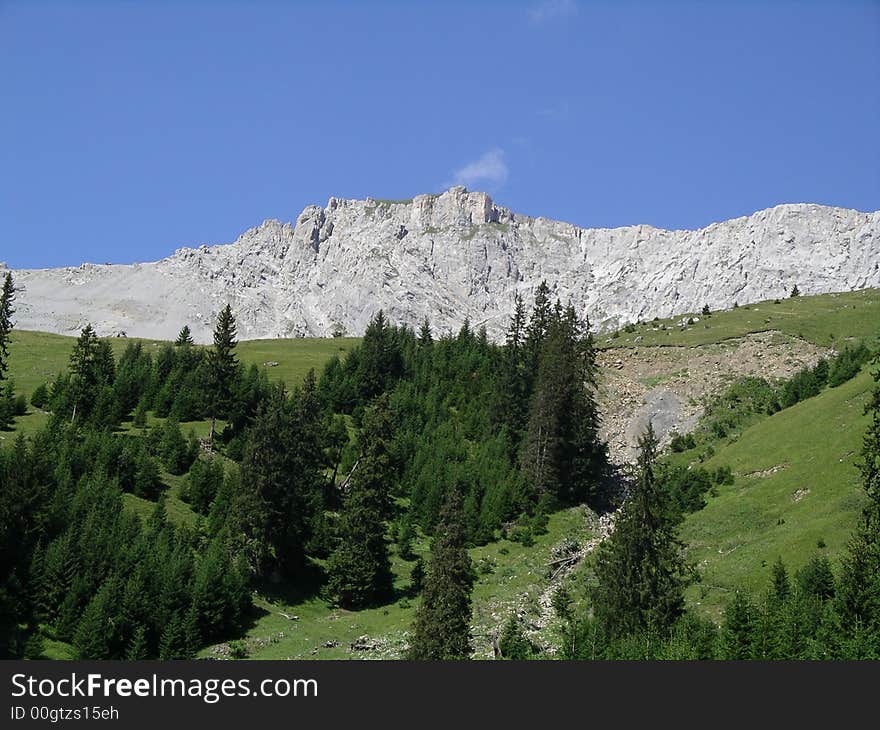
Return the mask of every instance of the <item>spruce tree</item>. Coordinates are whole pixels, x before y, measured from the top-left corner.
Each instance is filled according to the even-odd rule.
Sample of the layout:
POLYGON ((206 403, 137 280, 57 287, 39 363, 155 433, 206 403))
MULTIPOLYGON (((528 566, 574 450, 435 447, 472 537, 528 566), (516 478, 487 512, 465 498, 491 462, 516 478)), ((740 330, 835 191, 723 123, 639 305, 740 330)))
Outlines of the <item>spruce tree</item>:
POLYGON ((617 637, 647 630, 662 633, 669 629, 684 610, 684 590, 693 575, 683 556, 683 545, 677 537, 675 525, 670 517, 671 512, 659 487, 655 473, 658 443, 651 423, 639 443, 636 477, 629 496, 618 514, 613 534, 599 548, 596 570, 598 584, 592 592, 594 613, 608 636, 617 637))
POLYGON ((14 312, 13 304, 15 299, 15 290, 14 281, 11 272, 7 272, 4 278, 2 289, 0 293, 0 381, 4 380, 8 371, 8 362, 9 354, 8 349, 9 337, 14 325, 12 319, 14 312))
POLYGON ((418 660, 459 660, 469 658, 472 651, 471 621, 472 595, 475 573, 471 559, 466 549, 463 500, 457 487, 451 492, 442 512, 431 549, 430 561, 421 594, 422 599, 417 611, 408 652, 408 658, 418 660))
POLYGON ((533 377, 537 370, 542 346, 547 335, 552 313, 550 298, 550 291, 546 281, 542 280, 536 292, 533 310, 526 331, 524 344, 526 367, 533 377))
POLYGON ((756 616, 756 611, 747 593, 738 591, 727 605, 722 635, 724 658, 730 660, 752 659, 756 616))
POLYGON ((526 635, 523 623, 516 614, 511 614, 505 623, 498 641, 498 648, 500 652, 500 658, 511 660, 527 660, 533 658, 535 652, 535 648, 526 635))
POLYGON ((292 574, 303 567, 314 493, 318 488, 321 465, 309 451, 310 442, 297 419, 297 404, 277 385, 259 410, 251 427, 242 462, 242 484, 233 497, 233 513, 237 531, 243 535, 252 569, 261 575, 279 568, 292 574))
POLYGON ((127 649, 125 659, 129 661, 137 661, 144 660, 149 658, 149 648, 148 648, 146 627, 140 623, 136 628, 127 649))
POLYGON ((165 626, 162 632, 159 645, 159 654, 158 658, 163 661, 188 659, 191 655, 188 647, 185 632, 184 622, 181 618, 179 613, 175 612, 165 626))
POLYGON ((103 584, 84 611, 75 631, 73 641, 79 659, 110 659, 119 658, 117 652, 119 639, 118 632, 118 623, 115 619, 115 609, 118 597, 118 584, 113 578, 103 584))
POLYGON ((393 379, 400 375, 402 368, 402 356, 397 342, 395 329, 391 326, 381 309, 369 323, 365 331, 360 350, 360 358, 357 362, 357 371, 356 376, 358 394, 364 403, 386 391, 393 379))
POLYGON ((213 444, 216 427, 216 419, 220 416, 226 414, 230 408, 238 366, 238 361, 235 351, 237 345, 236 334, 236 323, 230 306, 228 303, 218 315, 213 337, 213 348, 210 352, 208 360, 209 368, 209 387, 210 393, 209 406, 211 423, 209 443, 213 444))
POLYGON ((786 568, 781 557, 778 557, 772 568, 772 595, 778 602, 783 602, 788 599, 791 593, 791 587, 786 568))
POLYGON ((76 421, 78 409, 83 408, 87 409, 95 398, 98 381, 96 364, 98 356, 98 339, 91 325, 87 324, 82 330, 80 336, 74 344, 71 354, 69 368, 71 376, 70 386, 72 390, 72 404, 71 423, 76 421))
POLYGON ((422 347, 430 347, 433 343, 432 332, 430 326, 429 320, 427 316, 425 316, 420 327, 418 338, 419 346, 422 347))
POLYGON ((595 352, 587 324, 581 322, 571 306, 565 309, 557 302, 547 326, 539 357, 537 376, 529 408, 528 428, 525 436, 521 464, 535 494, 539 497, 549 495, 567 502, 578 502, 593 496, 605 463, 605 448, 599 438, 599 416, 595 396, 595 352))
POLYGON ((823 555, 816 555, 798 572, 797 579, 798 589, 801 595, 811 597, 823 601, 833 598, 835 591, 835 582, 829 559, 823 555))
POLYGON ((869 424, 863 440, 860 468, 864 488, 870 500, 870 518, 875 521, 880 519, 880 354, 873 360, 878 369, 872 375, 877 384, 873 389, 869 402, 865 406, 865 412, 870 418, 869 424))
POLYGON ((182 346, 193 345, 194 343, 191 333, 191 331, 188 325, 184 325, 180 331, 174 344, 179 347, 182 346))
POLYGON ((343 607, 357 609, 380 602, 392 595, 393 581, 387 543, 385 521, 390 515, 391 502, 390 491, 394 475, 393 461, 390 449, 393 434, 386 400, 381 398, 365 413, 363 429, 360 438, 360 456, 352 472, 338 525, 338 544, 328 560, 329 590, 334 599, 343 607))

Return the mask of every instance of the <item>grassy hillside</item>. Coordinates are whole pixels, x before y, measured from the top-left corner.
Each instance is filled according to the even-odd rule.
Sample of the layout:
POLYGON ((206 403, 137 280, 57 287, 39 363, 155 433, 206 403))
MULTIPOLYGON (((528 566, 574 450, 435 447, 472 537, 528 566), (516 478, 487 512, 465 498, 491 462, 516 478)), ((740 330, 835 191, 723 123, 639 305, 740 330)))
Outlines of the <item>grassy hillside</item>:
MULTIPOLYGON (((708 506, 687 516, 680 531, 691 561, 696 564, 702 580, 688 590, 688 604, 718 620, 732 592, 741 587, 759 595, 767 589, 771 564, 780 556, 793 573, 817 553, 825 553, 836 567, 856 524, 865 499, 857 466, 862 440, 868 421, 863 409, 874 383, 870 373, 877 367, 867 366, 854 379, 770 416, 755 415, 738 435, 711 441, 712 457, 700 465, 710 469, 730 465, 736 478, 733 485, 718 486, 706 497, 708 506)), ((704 316, 693 314, 698 321, 680 328, 681 317, 644 323, 599 339, 603 348, 638 347, 643 355, 655 347, 682 346, 711 350, 752 332, 779 332, 823 346, 841 348, 844 344, 863 341, 876 351, 880 348, 880 290, 865 291, 770 301, 704 316)), ((699 449, 669 457, 673 460, 692 464, 706 448, 705 442, 699 449)))
MULTIPOLYGON (((290 386, 300 384, 309 369, 315 368, 317 373, 334 354, 342 356, 360 341, 356 338, 301 338, 293 339, 241 341, 237 349, 241 363, 266 368, 270 378, 283 381, 290 386), (278 363, 270 366, 265 363, 278 363)), ((67 369, 70 355, 75 338, 47 333, 13 330, 9 347, 10 351, 9 373, 15 384, 16 393, 23 394, 29 399, 34 389, 67 369)), ((26 433, 33 432, 45 423, 47 415, 29 406, 28 415, 17 420, 16 430, 26 433)), ((148 348, 157 350, 165 343, 152 340, 138 340, 134 338, 109 338, 116 356, 121 355, 129 342, 140 341, 148 348)))
POLYGON ((856 465, 868 419, 863 413, 873 382, 867 367, 854 379, 770 416, 746 429, 737 440, 715 444, 715 455, 704 464, 710 468, 728 464, 735 473, 734 485, 718 487, 717 496, 709 496, 705 508, 686 517, 681 534, 688 547, 690 559, 697 564, 703 580, 689 592, 689 601, 717 617, 735 588, 747 588, 754 592, 766 590, 770 567, 779 556, 791 570, 799 569, 817 552, 823 552, 834 561, 843 552, 865 499, 856 465))
POLYGON ((861 291, 808 297, 804 296, 779 300, 771 300, 713 313, 708 317, 694 313, 632 325, 616 334, 599 336, 596 343, 603 348, 640 346, 705 345, 756 332, 779 331, 826 347, 839 347, 843 343, 857 339, 865 339, 876 344, 880 339, 880 289, 866 289, 861 291), (681 327, 690 317, 699 320, 681 327))
MULTIPOLYGON (((864 500, 856 464, 867 420, 862 411, 873 383, 867 367, 855 379, 771 416, 761 417, 733 438, 713 442, 714 455, 704 465, 709 468, 727 465, 734 469, 735 481, 707 496, 707 507, 686 517, 681 534, 703 579, 688 591, 689 604, 718 619, 732 591, 739 587, 763 592, 771 564, 779 557, 794 571, 820 550, 835 561, 845 547, 864 500)), ((355 612, 336 609, 307 587, 264 585, 255 597, 256 614, 241 641, 253 658, 376 658, 398 654, 414 615, 415 601, 408 594, 412 562, 393 556, 397 601, 386 606, 355 612), (370 636, 371 651, 351 651, 348 647, 362 635, 370 636)), ((776 331, 832 348, 856 340, 865 340, 873 347, 880 345, 880 290, 867 291, 765 302, 718 313, 681 328, 681 317, 647 323, 598 339, 601 347, 703 346, 719 343, 753 332, 776 331)), ((530 613, 547 584, 547 563, 552 547, 568 535, 582 542, 591 535, 583 509, 575 508, 551 516, 548 533, 538 537, 532 547, 504 540, 470 551, 480 574, 475 590, 475 645, 480 655, 491 654, 489 635, 515 606, 530 613)), ((270 377, 294 385, 312 368, 318 369, 334 354, 344 355, 358 342, 353 338, 248 341, 238 345, 241 362, 267 368, 270 377)), ((10 367, 17 391, 29 397, 35 387, 66 368, 74 338, 42 333, 14 331, 10 367)), ((176 522, 194 524, 197 516, 178 497, 182 479, 166 474, 168 515, 176 522)), ((27 433, 40 426, 48 416, 33 409, 16 423, 16 429, 27 433)), ((126 493, 126 507, 146 517, 155 504, 126 493)), ((204 436, 208 424, 197 422, 181 425, 204 436)), ((112 339, 117 356, 131 340, 112 339)), ((415 546, 416 553, 425 555, 429 544, 422 538, 415 546)), ((51 646, 51 653, 64 656, 65 645, 51 646)), ((158 349, 162 343, 143 341, 147 347, 158 349)), ((693 461, 695 452, 675 457, 693 461)), ((218 656, 210 647, 202 656, 218 656)))
MULTIPOLYGON (((241 639, 250 657, 257 659, 337 659, 354 657, 372 659, 397 657, 406 645, 406 634, 414 619, 417 601, 409 596, 410 574, 415 561, 405 561, 393 553, 392 558, 397 600, 389 605, 358 611, 348 611, 331 606, 314 592, 298 592, 282 586, 265 586, 255 598, 256 617, 241 639), (350 650, 350 645, 363 636, 369 637, 369 651, 350 650)), ((559 511, 550 517, 547 534, 538 536, 532 546, 526 547, 520 543, 503 540, 470 550, 478 575, 474 590, 474 646, 478 656, 492 656, 491 632, 518 606, 534 618, 538 595, 547 586, 549 577, 547 565, 553 547, 565 537, 574 537, 582 543, 591 537, 589 514, 581 507, 559 511)), ((424 538, 413 544, 416 555, 428 556, 428 541, 424 538)), ((200 657, 222 656, 223 645, 202 650, 200 657)))

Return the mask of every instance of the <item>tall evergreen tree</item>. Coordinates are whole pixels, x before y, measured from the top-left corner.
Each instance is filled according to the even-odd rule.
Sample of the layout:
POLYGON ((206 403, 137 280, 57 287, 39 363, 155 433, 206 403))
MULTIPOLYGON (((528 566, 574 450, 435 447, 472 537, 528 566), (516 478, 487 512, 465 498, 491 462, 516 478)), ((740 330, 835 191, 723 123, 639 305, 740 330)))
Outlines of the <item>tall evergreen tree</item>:
POLYGON ((418 338, 418 340, 420 347, 427 347, 433 344, 432 332, 430 326, 429 320, 427 316, 425 316, 420 327, 418 338))
POLYGON ((880 519, 880 354, 873 360, 878 369, 872 374, 877 385, 873 388, 870 400, 865 406, 865 412, 870 418, 869 424, 863 440, 860 468, 864 488, 871 501, 871 511, 873 519, 880 519))
POLYGON ((366 402, 386 391, 394 377, 399 376, 402 370, 402 357, 397 341, 395 329, 391 326, 381 309, 369 323, 365 331, 360 350, 360 358, 357 363, 357 389, 362 400, 366 402))
POLYGON ((463 503, 461 492, 456 488, 451 492, 442 512, 431 549, 430 562, 421 593, 421 603, 417 611, 407 658, 418 660, 456 660, 467 659, 472 651, 471 621, 472 595, 475 573, 471 559, 466 549, 463 503))
POLYGON ((293 574, 305 563, 305 548, 314 501, 314 492, 318 489, 321 465, 315 453, 314 439, 299 424, 298 404, 289 398, 281 386, 277 386, 259 411, 251 428, 242 463, 242 485, 232 500, 237 529, 246 537, 246 547, 253 570, 261 574, 278 568, 293 574))
POLYGON ((125 659, 128 661, 138 661, 147 659, 149 656, 149 649, 147 641, 147 633, 146 628, 143 624, 139 624, 136 628, 127 648, 125 659))
POLYGON ((646 630, 662 633, 668 630, 684 610, 684 589, 689 582, 692 574, 683 557, 683 549, 657 481, 655 471, 658 443, 653 427, 650 423, 639 443, 636 478, 632 486, 632 491, 618 514, 613 534, 599 549, 596 570, 598 582, 592 593, 594 612, 607 635, 615 637, 646 630))
POLYGON ((747 593, 737 591, 732 599, 727 605, 723 630, 723 643, 724 659, 737 660, 751 659, 753 655, 753 649, 756 615, 755 609, 747 593))
POLYGON ((188 325, 184 325, 181 329, 175 341, 175 346, 180 346, 193 345, 194 343, 191 333, 191 331, 188 325))
POLYGON ((210 411, 211 424, 209 442, 213 443, 218 416, 226 414, 230 408, 233 395, 233 389, 238 367, 238 361, 235 351, 237 345, 236 334, 236 323, 230 305, 228 304, 219 312, 213 335, 213 348, 209 353, 210 411))
POLYGON ((80 336, 74 344, 71 354, 69 368, 71 376, 71 399, 72 405, 71 422, 76 422, 77 412, 85 403, 86 407, 94 401, 98 384, 98 373, 96 365, 98 360, 98 339, 91 325, 87 324, 82 330, 80 336))
POLYGON ((12 319, 14 312, 13 304, 15 299, 15 288, 12 273, 8 271, 4 277, 2 289, 0 293, 0 381, 4 380, 8 371, 8 359, 9 355, 8 348, 9 337, 14 325, 12 319))
POLYGON ((550 495, 568 502, 581 501, 591 496, 605 463, 605 448, 599 438, 599 418, 594 389, 596 368, 593 341, 587 326, 581 323, 570 305, 565 311, 557 301, 547 327, 540 354, 537 376, 529 409, 529 418, 521 464, 537 496, 550 495))
POLYGON ((365 414, 363 428, 360 438, 360 456, 352 472, 338 528, 338 543, 328 562, 329 590, 339 604, 347 608, 362 608, 391 596, 393 584, 387 541, 385 521, 390 515, 391 502, 390 493, 394 472, 391 450, 392 429, 386 399, 381 397, 365 414))
POLYGON ((119 658, 117 653, 119 649, 118 623, 115 619, 118 594, 118 587, 115 579, 110 579, 103 584, 84 611, 74 634, 73 641, 80 659, 106 659, 119 658))
POLYGON ((542 346, 547 335, 552 315, 552 308, 550 298, 550 288, 543 279, 536 291, 533 310, 526 330, 525 343, 525 351, 526 365, 529 372, 533 374, 537 372, 542 346))

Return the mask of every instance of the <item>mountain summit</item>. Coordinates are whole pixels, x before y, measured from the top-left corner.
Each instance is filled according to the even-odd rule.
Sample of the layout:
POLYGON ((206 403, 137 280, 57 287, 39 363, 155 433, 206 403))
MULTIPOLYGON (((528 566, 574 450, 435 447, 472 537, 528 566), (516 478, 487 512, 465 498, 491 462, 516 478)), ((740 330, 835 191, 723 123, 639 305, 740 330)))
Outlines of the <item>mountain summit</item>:
POLYGON ((456 186, 441 194, 419 196, 405 201, 329 199, 325 207, 307 206, 292 224, 269 220, 245 232, 232 244, 183 248, 157 262, 126 265, 84 264, 78 267, 14 271, 16 280, 23 288, 17 314, 19 328, 74 334, 89 321, 100 333, 170 339, 187 323, 198 341, 209 342, 216 312, 228 302, 233 306, 241 339, 329 335, 337 331, 359 336, 379 308, 394 321, 416 326, 427 315, 435 332, 455 331, 467 317, 475 328, 485 324, 490 336, 499 336, 506 327, 516 292, 529 304, 540 280, 546 280, 555 295, 589 317, 595 329, 608 329, 636 319, 697 311, 706 303, 713 309, 787 295, 795 284, 804 295, 880 286, 880 211, 869 213, 812 204, 786 204, 693 231, 668 231, 645 225, 591 229, 553 220, 523 216, 495 204, 487 194, 456 186))

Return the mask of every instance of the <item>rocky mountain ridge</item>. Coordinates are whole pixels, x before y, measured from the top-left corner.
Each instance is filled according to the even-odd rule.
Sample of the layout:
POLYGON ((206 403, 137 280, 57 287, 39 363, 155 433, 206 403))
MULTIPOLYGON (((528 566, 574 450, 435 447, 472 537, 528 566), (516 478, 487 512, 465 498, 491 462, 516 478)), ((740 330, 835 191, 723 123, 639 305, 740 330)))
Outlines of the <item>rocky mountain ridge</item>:
POLYGON ((563 222, 523 216, 495 204, 487 194, 456 186, 439 195, 421 195, 407 201, 330 199, 325 207, 307 206, 292 224, 269 220, 245 232, 232 244, 181 249, 158 262, 124 265, 84 264, 78 267, 14 271, 22 292, 18 300, 17 327, 73 335, 89 321, 101 333, 172 339, 183 324, 189 324, 198 341, 209 342, 215 314, 227 301, 234 307, 241 339, 361 334, 374 312, 383 308, 392 320, 415 326, 427 315, 436 333, 456 330, 466 318, 496 338, 504 332, 517 292, 529 303, 539 282, 545 278, 556 296, 570 302, 600 330, 645 318, 697 311, 706 303, 713 309, 786 295, 795 283, 805 295, 880 286, 880 211, 869 213, 810 204, 785 204, 693 231, 669 231, 641 225, 610 229, 582 228, 563 222))

